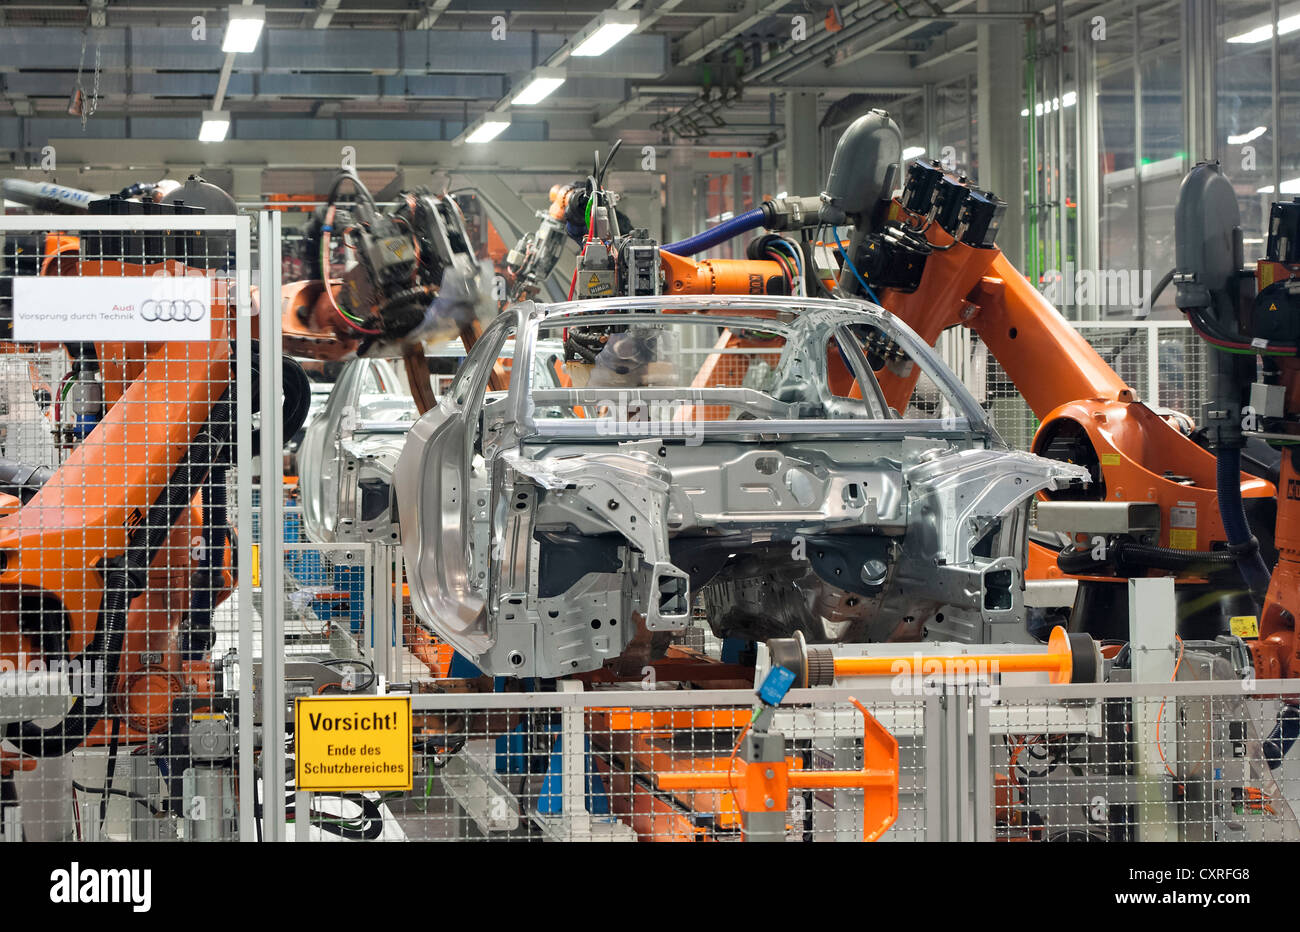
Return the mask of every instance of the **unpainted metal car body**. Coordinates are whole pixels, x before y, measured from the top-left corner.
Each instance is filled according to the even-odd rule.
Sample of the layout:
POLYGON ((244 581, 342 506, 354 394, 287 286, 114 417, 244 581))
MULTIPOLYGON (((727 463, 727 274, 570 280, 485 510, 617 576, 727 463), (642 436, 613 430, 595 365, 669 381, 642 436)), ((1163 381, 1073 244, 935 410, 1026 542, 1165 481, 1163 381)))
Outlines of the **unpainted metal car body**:
POLYGON ((683 629, 697 603, 716 635, 762 639, 801 632, 810 642, 940 639, 972 642, 1024 640, 1023 573, 1029 502, 1035 492, 1088 482, 1086 469, 1007 449, 974 399, 927 345, 888 312, 867 302, 756 297, 639 297, 508 308, 483 335, 439 404, 412 427, 394 474, 412 597, 419 618, 489 674, 551 677, 589 671, 617 658, 639 633, 683 629), (872 371, 884 365, 903 375, 917 365, 942 395, 934 418, 904 418, 886 406, 872 371), (489 391, 489 374, 513 371, 508 391, 489 391))
POLYGON ((397 530, 391 506, 391 477, 406 436, 419 414, 392 361, 375 358, 357 358, 347 363, 342 369, 320 413, 308 422, 298 454, 299 486, 305 533, 310 540, 320 543, 360 543, 370 541, 397 542, 397 530))

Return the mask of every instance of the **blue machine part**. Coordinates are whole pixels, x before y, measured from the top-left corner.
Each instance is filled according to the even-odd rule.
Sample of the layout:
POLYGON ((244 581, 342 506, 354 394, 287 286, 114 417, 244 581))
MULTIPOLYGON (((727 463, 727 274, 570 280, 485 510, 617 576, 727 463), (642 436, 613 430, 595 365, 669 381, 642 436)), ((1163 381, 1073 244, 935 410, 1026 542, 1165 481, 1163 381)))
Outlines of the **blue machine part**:
MULTIPOLYGON (((524 734, 526 724, 522 722, 507 734, 499 736, 494 743, 496 753, 494 767, 497 773, 506 774, 521 774, 525 772, 528 752, 524 734)), ((553 726, 552 730, 559 726, 553 726)))
MULTIPOLYGON (((292 512, 286 511, 284 518, 284 529, 283 538, 285 543, 299 543, 303 541, 302 528, 303 524, 301 514, 297 512, 292 512)), ((286 561, 289 557, 291 552, 286 552, 286 561)))
MULTIPOLYGON (((539 813, 550 815, 561 814, 563 810, 562 755, 562 738, 559 734, 560 724, 554 723, 546 726, 543 730, 556 736, 549 755, 537 807, 539 813)), ((495 744, 495 771, 504 775, 519 775, 527 772, 529 752, 525 732, 527 723, 521 723, 509 733, 498 737, 495 744)), ((590 739, 584 736, 584 791, 587 812, 593 815, 610 815, 609 795, 602 778, 595 770, 591 749, 590 739)))
POLYGON ((759 698, 767 705, 776 706, 784 699, 796 677, 794 672, 783 666, 778 666, 771 669, 758 691, 759 698))
MULTIPOLYGON (((547 772, 542 786, 536 810, 542 814, 554 815, 563 813, 563 788, 562 737, 557 737, 549 759, 547 772)), ((591 749, 590 739, 584 735, 584 790, 586 811, 593 815, 608 815, 610 811, 608 796, 601 775, 595 772, 591 749)))
POLYGON ((334 566, 334 589, 348 594, 348 598, 341 603, 345 609, 351 632, 358 635, 362 630, 364 621, 365 585, 364 567, 356 566, 334 566))
POLYGON ((722 641, 720 656, 721 661, 726 664, 744 664, 746 655, 753 650, 754 642, 746 638, 726 637, 722 641))
POLYGON ((75 420, 73 431, 74 435, 79 439, 83 439, 92 432, 99 422, 100 419, 98 415, 78 415, 75 420))
POLYGON ((1270 769, 1277 769, 1288 752, 1300 737, 1300 710, 1292 705, 1284 705, 1279 712, 1275 726, 1263 745, 1263 754, 1270 769))
POLYGON ((477 678, 483 675, 482 671, 471 661, 456 650, 453 654, 449 667, 448 678, 477 678))

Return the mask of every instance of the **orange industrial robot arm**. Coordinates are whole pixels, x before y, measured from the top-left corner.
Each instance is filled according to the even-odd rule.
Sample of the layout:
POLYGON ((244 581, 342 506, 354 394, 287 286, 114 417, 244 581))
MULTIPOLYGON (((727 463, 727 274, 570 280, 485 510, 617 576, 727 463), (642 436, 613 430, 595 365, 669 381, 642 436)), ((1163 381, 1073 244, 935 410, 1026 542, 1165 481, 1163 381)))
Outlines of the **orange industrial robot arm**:
MULTIPOLYGON (((125 741, 137 740, 167 723, 172 700, 186 692, 205 696, 212 688, 206 663, 193 658, 205 652, 203 633, 182 631, 181 622, 194 607, 191 588, 202 565, 194 544, 206 517, 197 504, 233 429, 230 321, 235 317, 223 282, 217 280, 212 302, 212 339, 203 342, 95 343, 96 358, 102 363, 106 409, 101 420, 39 487, 27 490, 21 505, 0 516, 0 657, 21 667, 21 657, 103 662, 106 688, 123 699, 116 712, 125 717, 125 741)), ((11 725, 5 735, 32 756, 58 755, 105 736, 108 706, 89 707, 82 696, 62 723, 45 729, 30 722, 11 725)), ((104 260, 83 260, 65 247, 57 260, 59 275, 142 277, 157 274, 184 275, 187 269, 177 262, 136 265, 104 260)), ((224 545, 214 579, 201 580, 209 608, 229 594, 231 578, 223 572, 224 545)))
MULTIPOLYGON (((978 247, 959 242, 933 224, 927 232, 927 241, 936 248, 928 257, 919 288, 909 293, 887 288, 878 293, 883 304, 933 345, 946 328, 962 324, 977 333, 1041 423, 1031 449, 1041 455, 1052 456, 1054 442, 1069 436, 1071 449, 1094 473, 1094 483, 1087 494, 1096 500, 1154 502, 1161 508, 1160 546, 1206 551, 1226 537, 1216 508, 1215 457, 1146 406, 1092 347, 995 246, 978 247), (1171 520, 1174 508, 1195 510, 1194 526, 1171 520)), ((902 377, 886 370, 876 373, 891 405, 902 411, 913 390, 918 372, 902 377)), ((1246 497, 1269 497, 1276 493, 1269 481, 1242 474, 1242 494, 1246 497)))
MULTIPOLYGON (((400 193, 396 209, 379 213, 369 192, 353 172, 339 173, 321 213, 309 224, 305 241, 315 274, 312 280, 293 283, 283 288, 281 311, 283 346, 291 355, 333 361, 357 355, 402 356, 418 410, 423 414, 436 403, 424 355, 423 340, 459 336, 468 351, 482 333, 478 309, 486 302, 478 282, 478 268, 462 213, 453 198, 420 190, 400 193), (345 182, 355 189, 355 203, 345 210, 339 194, 345 182), (333 249, 340 245, 352 259, 340 272, 333 249)), ((493 388, 505 387, 505 373, 493 372, 493 388)))

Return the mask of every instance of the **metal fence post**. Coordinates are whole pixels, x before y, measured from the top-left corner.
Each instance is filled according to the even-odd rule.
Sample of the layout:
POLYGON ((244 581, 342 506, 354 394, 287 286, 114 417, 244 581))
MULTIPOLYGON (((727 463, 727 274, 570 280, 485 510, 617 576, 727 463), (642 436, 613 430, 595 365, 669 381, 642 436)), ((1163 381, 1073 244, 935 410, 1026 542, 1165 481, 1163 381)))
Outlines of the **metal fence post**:
MULTIPOLYGON (((1178 741, 1167 741, 1177 719, 1177 697, 1133 698, 1133 711, 1138 787, 1138 841, 1178 841, 1178 816, 1175 804, 1168 797, 1166 778, 1177 764, 1178 741), (1162 717, 1171 724, 1160 741, 1159 723, 1162 717)), ((1176 670, 1176 609, 1173 579, 1165 578, 1129 579, 1130 641, 1134 682, 1159 683, 1173 681, 1176 670)))
MULTIPOLYGON (((257 780, 254 759, 255 727, 252 565, 253 530, 252 509, 252 393, 245 390, 236 392, 236 503, 239 526, 236 531, 238 543, 238 652, 239 664, 238 709, 240 841, 252 841, 256 839, 255 786, 257 780)), ((236 350, 236 385, 251 386, 251 333, 252 315, 250 290, 251 254, 250 218, 242 216, 236 230, 237 293, 236 350)))
POLYGON ((950 724, 953 730, 953 744, 955 748, 954 777, 952 792, 956 809, 956 818, 952 840, 967 841, 972 837, 973 823, 971 792, 970 697, 963 687, 950 688, 950 724))
POLYGON ((923 730, 925 750, 926 841, 943 841, 946 837, 945 799, 944 792, 945 788, 946 744, 944 740, 944 704, 941 696, 927 693, 924 697, 923 730))
POLYGON ((298 842, 311 842, 311 822, 310 818, 313 793, 306 791, 297 791, 295 795, 294 840, 298 842))
POLYGON ((1149 407, 1157 407, 1161 405, 1160 388, 1159 357, 1159 338, 1161 330, 1159 324, 1147 323, 1147 355, 1148 377, 1148 393, 1149 397, 1146 401, 1149 407))
POLYGON ((260 555, 262 567, 262 712, 263 834, 266 841, 283 841, 286 823, 285 780, 285 755, 286 712, 284 682, 283 538, 282 389, 283 384, 279 298, 281 290, 280 240, 280 213, 265 211, 259 216, 260 286, 261 306, 267 310, 259 319, 261 404, 260 409, 260 555))
POLYGON ((972 696, 971 739, 973 746, 971 775, 974 785, 974 828, 973 841, 994 841, 992 787, 990 777, 990 721, 989 698, 976 693, 972 696))

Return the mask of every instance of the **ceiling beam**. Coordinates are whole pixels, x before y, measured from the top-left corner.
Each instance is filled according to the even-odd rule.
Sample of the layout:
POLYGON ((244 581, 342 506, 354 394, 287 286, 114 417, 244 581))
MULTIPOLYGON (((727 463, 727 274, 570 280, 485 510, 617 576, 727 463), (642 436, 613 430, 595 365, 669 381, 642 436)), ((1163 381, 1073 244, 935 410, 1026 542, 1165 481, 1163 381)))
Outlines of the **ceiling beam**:
POLYGON ((413 28, 420 30, 432 29, 440 17, 451 4, 451 0, 431 0, 422 5, 421 15, 413 28))
MULTIPOLYGON (((121 139, 106 147, 103 140, 76 136, 49 140, 58 149, 60 173, 73 169, 171 169, 177 172, 201 168, 227 168, 234 162, 263 164, 272 169, 337 169, 339 150, 318 140, 230 140, 220 143, 200 143, 196 140, 156 139, 121 139)), ((572 141, 495 142, 480 146, 453 146, 450 141, 356 141, 356 164, 358 169, 386 169, 456 165, 458 171, 589 172, 593 148, 589 138, 572 141)))
POLYGON ((730 42, 735 37, 787 5, 788 0, 743 0, 738 10, 734 13, 716 16, 681 38, 675 45, 675 61, 679 64, 691 64, 701 59, 730 42))
MULTIPOLYGON (((223 106, 235 59, 237 53, 231 52, 224 55, 222 67, 219 75, 217 88, 215 92, 211 109, 215 111, 221 111, 223 106)), ((252 0, 243 0, 243 6, 252 5, 252 0)))
POLYGON ((304 20, 311 20, 310 25, 312 29, 327 29, 330 25, 334 14, 339 8, 342 0, 318 0, 315 10, 306 14, 304 20))
POLYGON ((975 53, 977 44, 975 40, 971 40, 939 52, 935 55, 933 47, 925 52, 914 57, 918 58, 913 65, 914 69, 918 70, 935 66, 954 57, 975 53))

